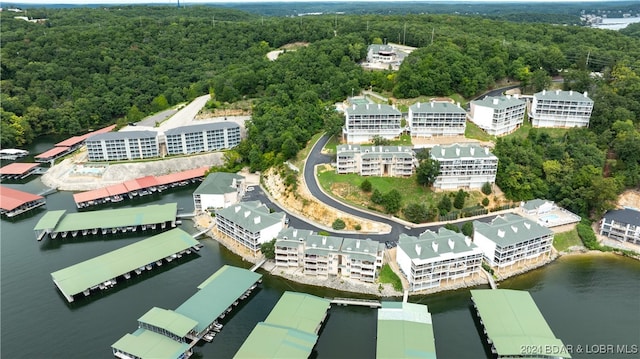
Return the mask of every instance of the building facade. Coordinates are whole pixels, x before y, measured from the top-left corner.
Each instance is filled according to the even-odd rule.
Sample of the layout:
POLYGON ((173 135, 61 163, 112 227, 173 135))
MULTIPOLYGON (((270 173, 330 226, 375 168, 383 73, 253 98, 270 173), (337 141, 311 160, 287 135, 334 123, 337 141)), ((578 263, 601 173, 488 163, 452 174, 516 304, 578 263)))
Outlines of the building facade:
POLYGON ((232 239, 237 243, 245 247, 254 253, 258 252, 262 243, 268 242, 277 237, 278 233, 285 227, 285 215, 282 213, 270 213, 270 210, 263 204, 258 201, 253 201, 249 202, 241 202, 235 205, 216 211, 215 223, 219 233, 232 239))
POLYGON ((458 104, 454 104, 447 102, 439 102, 434 101, 427 103, 417 103, 409 107, 407 122, 412 136, 413 137, 451 136, 464 135, 466 124, 466 113, 458 104))
POLYGON ((86 139, 86 143, 89 161, 111 161, 124 160, 143 159, 157 157, 160 155, 158 141, 157 132, 153 131, 128 131, 124 132, 112 132, 97 134, 86 139))
POLYGON ((640 246, 640 211, 629 208, 613 210, 606 213, 600 223, 600 227, 599 234, 615 240, 632 243, 640 246))
POLYGON ((396 52, 393 47, 389 45, 376 44, 372 44, 368 46, 367 53, 367 62, 374 63, 392 63, 397 61, 397 56, 396 52))
POLYGON ((402 116, 401 112, 393 106, 378 104, 355 104, 345 109, 345 125, 343 128, 343 136, 347 143, 369 143, 374 136, 379 136, 386 139, 393 139, 398 137, 402 132, 401 122, 402 116))
POLYGON ((217 172, 208 175, 193 193, 194 206, 196 213, 210 209, 216 209, 229 207, 231 205, 238 203, 246 191, 246 185, 243 176, 231 173, 217 172))
POLYGON ((557 90, 553 91, 544 90, 535 94, 531 105, 530 116, 531 122, 534 127, 559 127, 563 128, 578 127, 588 127, 593 106, 593 101, 588 97, 586 92, 582 94, 578 92, 557 90))
POLYGON ((415 171, 416 162, 415 154, 410 146, 392 146, 338 145, 337 150, 336 164, 337 168, 336 171, 339 174, 356 173, 362 176, 383 176, 400 177, 411 176, 415 171))
POLYGON ((474 243, 482 250, 485 261, 492 267, 502 268, 515 265, 523 261, 537 259, 545 255, 550 255, 554 235, 551 230, 533 221, 515 214, 506 214, 495 218, 489 223, 474 221, 474 243))
POLYGON ((444 228, 440 228, 437 233, 427 230, 418 237, 409 236, 404 233, 400 235, 396 255, 397 264, 409 283, 410 292, 437 287, 450 281, 474 275, 480 272, 482 257, 482 251, 472 242, 471 238, 444 228))
POLYGON ((488 96, 481 100, 471 101, 470 108, 470 120, 490 135, 499 136, 505 135, 514 131, 521 126, 524 120, 526 105, 525 101, 521 100, 516 96, 506 95, 507 96, 491 97, 488 96))
POLYGON ((484 183, 494 184, 497 172, 498 158, 489 151, 489 148, 480 146, 475 144, 454 144, 447 146, 435 145, 430 152, 430 157, 434 160, 438 161, 440 165, 440 174, 437 176, 433 186, 437 189, 446 190, 452 190, 462 188, 470 188, 472 189, 481 188, 484 183))
POLYGON ((169 155, 188 154, 214 151, 233 148, 239 144, 241 139, 240 128, 238 124, 231 122, 217 122, 215 123, 201 124, 170 129, 165 132, 167 152, 169 155))

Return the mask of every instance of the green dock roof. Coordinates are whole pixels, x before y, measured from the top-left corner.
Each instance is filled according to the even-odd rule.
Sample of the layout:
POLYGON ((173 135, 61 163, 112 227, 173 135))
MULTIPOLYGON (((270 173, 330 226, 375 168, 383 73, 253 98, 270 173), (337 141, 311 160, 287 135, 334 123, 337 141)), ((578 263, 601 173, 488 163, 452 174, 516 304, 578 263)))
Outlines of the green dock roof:
POLYGON ((262 275, 246 269, 225 265, 215 273, 198 286, 199 291, 187 300, 174 311, 182 315, 197 321, 196 331, 199 333, 203 331, 212 323, 246 291, 262 277, 262 275))
POLYGON ((378 325, 377 334, 376 357, 393 359, 398 358, 436 359, 436 354, 434 336, 431 315, 428 311, 428 307, 424 305, 409 303, 387 302, 382 302, 382 307, 378 311, 378 325))
POLYGON ((291 328, 311 333, 317 333, 320 325, 324 319, 330 306, 329 300, 311 295, 302 293, 290 292, 285 292, 264 322, 291 328))
POLYGON ((152 326, 164 329, 167 331, 180 337, 184 337, 197 326, 198 322, 190 318, 184 316, 171 310, 161 309, 163 308, 154 307, 137 320, 141 323, 144 323, 152 326))
POLYGON ((177 228, 149 238, 74 265, 51 273, 52 278, 60 290, 68 297, 82 292, 99 284, 179 252, 200 244, 191 235, 181 229, 177 228))
POLYGON ((127 334, 118 340, 116 343, 112 344, 112 348, 135 356, 144 359, 177 359, 182 357, 184 353, 188 351, 189 345, 185 343, 181 343, 161 334, 156 333, 148 330, 139 329, 132 334, 127 334))
MULTIPOLYGON (((566 351, 562 352, 560 348, 564 348, 562 341, 556 338, 529 293, 525 291, 499 289, 495 290, 471 290, 471 295, 488 337, 492 342, 499 356, 517 356, 522 355, 522 347, 529 346, 555 348, 547 357, 553 357, 572 358, 566 351)), ((540 357, 545 357, 544 352, 540 357)))
POLYGON ((162 223, 163 222, 175 221, 177 212, 177 203, 166 203, 168 204, 153 205, 138 207, 75 213, 71 213, 63 216, 56 211, 51 215, 48 213, 39 221, 34 230, 49 229, 54 220, 58 219, 53 231, 58 232, 73 231, 97 228, 112 228, 143 225, 162 223))
POLYGON ((55 211, 49 211, 42 216, 34 228, 34 230, 43 230, 54 229, 57 225, 60 220, 66 212, 66 210, 57 210, 55 211))

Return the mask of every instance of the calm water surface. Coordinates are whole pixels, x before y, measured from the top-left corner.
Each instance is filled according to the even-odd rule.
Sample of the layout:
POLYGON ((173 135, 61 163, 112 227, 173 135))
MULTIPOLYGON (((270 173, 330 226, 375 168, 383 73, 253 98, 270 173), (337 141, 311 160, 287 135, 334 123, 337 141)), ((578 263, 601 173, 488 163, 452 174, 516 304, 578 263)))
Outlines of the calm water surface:
MULTIPOLYGON (((110 291, 68 304, 51 280, 50 273, 142 239, 147 236, 96 237, 91 239, 45 240, 37 242, 32 229, 46 210, 65 209, 74 213, 75 205, 70 192, 62 192, 47 196, 47 207, 13 221, 2 220, 0 236, 1 262, 1 327, 0 348, 2 357, 25 358, 111 358, 110 345, 124 335, 136 329, 136 320, 152 307, 174 309, 196 292, 196 285, 225 264, 250 267, 210 238, 202 240, 204 247, 199 253, 178 263, 164 264, 161 270, 143 274, 117 286, 110 291)), ((640 262, 612 256, 576 256, 563 258, 541 269, 501 283, 501 288, 528 289, 556 335, 569 345, 640 345, 640 262)), ((468 289, 409 299, 413 302, 427 304, 433 317, 438 358, 483 358, 489 357, 470 307, 470 297, 468 289)), ((349 294, 289 282, 275 277, 265 277, 262 287, 229 318, 222 332, 210 343, 196 347, 198 355, 205 358, 229 358, 233 356, 255 325, 266 317, 285 290, 301 291, 321 296, 345 296, 349 294)), ((332 307, 315 349, 315 358, 374 358, 376 341, 376 311, 368 308, 332 307)), ((164 202, 175 202, 186 211, 192 211, 192 187, 178 190, 136 205, 164 202)), ((44 188, 38 178, 26 183, 8 186, 37 194, 44 188)), ((583 354, 573 358, 638 358, 637 354, 594 353, 590 355, 583 354)), ((191 221, 185 221, 181 228, 194 233, 191 221)))

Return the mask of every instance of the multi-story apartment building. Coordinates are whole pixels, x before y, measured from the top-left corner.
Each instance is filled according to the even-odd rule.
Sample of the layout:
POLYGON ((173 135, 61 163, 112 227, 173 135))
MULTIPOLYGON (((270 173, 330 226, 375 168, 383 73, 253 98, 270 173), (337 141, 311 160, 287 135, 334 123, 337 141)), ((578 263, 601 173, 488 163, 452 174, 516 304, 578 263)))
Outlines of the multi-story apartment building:
POLYGON ((559 90, 551 91, 544 90, 534 94, 529 115, 531 122, 534 127, 588 127, 593 106, 593 101, 588 97, 586 91, 584 94, 572 91, 563 91, 559 90))
POLYGON ((433 101, 428 103, 417 103, 409 107, 407 121, 412 137, 449 136, 464 135, 466 124, 466 112, 457 104, 446 102, 433 101))
POLYGON ((372 44, 368 46, 367 53, 367 62, 376 63, 391 63, 397 61, 397 56, 396 52, 393 47, 389 45, 377 44, 372 44))
POLYGON ((337 166, 336 172, 339 174, 356 173, 362 176, 389 176, 393 177, 410 176, 414 173, 416 164, 415 154, 411 147, 405 146, 377 146, 355 145, 337 145, 336 167, 337 166))
POLYGON ((550 255, 554 235, 551 230, 533 221, 515 214, 506 214, 495 218, 489 223, 474 221, 474 243, 482 250, 484 258, 491 267, 503 268, 517 264, 522 261, 537 259, 544 255, 550 255))
POLYGON ((216 123, 199 124, 195 125, 178 127, 165 131, 167 152, 169 155, 186 154, 215 151, 223 149, 228 149, 237 146, 240 142, 240 126, 232 122, 214 122, 216 123))
POLYGON ((225 208, 239 202, 246 190, 244 177, 233 173, 217 172, 208 175, 193 193, 194 206, 196 213, 210 209, 214 209, 225 208))
POLYGON ((440 228, 437 233, 427 230, 418 237, 418 238, 400 233, 396 255, 396 260, 400 269, 409 283, 409 290, 414 291, 437 287, 450 281, 478 274, 481 268, 482 252, 471 240, 471 238, 444 228, 440 228))
POLYGON ((97 134, 86 139, 86 143, 89 161, 107 161, 126 160, 151 158, 159 156, 159 148, 157 136, 157 132, 153 131, 128 131, 124 132, 112 132, 97 134))
POLYGON ((615 240, 633 243, 633 244, 640 245, 640 212, 639 210, 628 208, 608 211, 601 220, 599 234, 615 240))
POLYGON ((447 146, 435 145, 430 152, 430 157, 440 163, 440 173, 437 177, 433 185, 435 189, 449 190, 461 188, 481 188, 484 183, 494 183, 497 171, 498 158, 489 151, 489 148, 480 146, 475 144, 455 144, 447 146))
POLYGON ((378 104, 363 104, 357 105, 355 104, 345 109, 345 125, 343 128, 343 135, 347 143, 365 143, 370 141, 375 136, 379 136, 386 139, 393 139, 397 137, 402 133, 401 121, 402 113, 393 106, 378 104))
POLYGON ((285 227, 285 215, 282 213, 270 213, 270 211, 265 205, 258 201, 251 201, 249 202, 241 202, 235 205, 216 211, 215 221, 217 229, 221 234, 229 237, 239 244, 256 253, 260 250, 260 245, 277 237, 278 233, 285 227))
POLYGON ((310 231, 291 228, 286 228, 278 235, 275 245, 275 254, 276 266, 285 267, 302 268, 305 275, 320 276, 342 276, 366 282, 374 282, 382 265, 384 245, 369 239, 365 240, 318 235, 310 231))
POLYGON ((492 97, 488 96, 481 100, 471 101, 469 119, 490 135, 499 136, 505 135, 514 131, 521 126, 524 120, 526 105, 525 101, 519 99, 517 96, 505 95, 506 96, 492 97))

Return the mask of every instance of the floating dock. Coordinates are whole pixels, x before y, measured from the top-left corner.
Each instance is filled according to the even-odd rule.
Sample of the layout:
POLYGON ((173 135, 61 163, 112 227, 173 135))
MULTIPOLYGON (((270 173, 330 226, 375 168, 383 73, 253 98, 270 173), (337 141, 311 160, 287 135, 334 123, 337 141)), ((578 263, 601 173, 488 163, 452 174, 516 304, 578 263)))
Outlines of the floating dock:
POLYGON ((177 202, 158 205, 151 205, 143 207, 128 208, 79 213, 66 213, 67 210, 49 211, 41 218, 34 228, 36 236, 39 241, 48 235, 51 239, 55 239, 59 236, 65 238, 71 235, 71 237, 102 234, 113 234, 148 230, 172 228, 176 226, 177 202))
POLYGON ((63 141, 56 143, 53 148, 34 157, 36 162, 42 162, 44 163, 53 161, 74 151, 83 145, 85 140, 93 135, 110 132, 116 127, 116 125, 112 125, 83 135, 71 137, 63 141))
POLYGON ((86 296, 90 295, 91 291, 108 289, 116 285, 118 280, 129 279, 133 273, 138 274, 162 265, 164 261, 168 262, 199 249, 201 245, 186 232, 177 228, 149 238, 55 272, 51 273, 53 281, 68 301, 73 302, 74 296, 82 293, 86 296))
POLYGON ((12 163, 7 165, 0 168, 0 179, 5 180, 5 179, 12 180, 21 180, 33 174, 37 173, 38 163, 12 163))
POLYGON ((436 359, 436 352, 432 319, 427 306, 423 305, 404 302, 382 302, 382 308, 378 309, 377 330, 376 358, 380 359, 409 358, 415 358, 436 359))
POLYGON ((246 299, 261 279, 261 275, 245 269, 225 265, 198 286, 199 291, 173 311, 155 307, 150 310, 138 319, 138 329, 132 334, 127 334, 112 345, 112 352, 117 358, 129 359, 133 357, 144 358, 188 358, 192 353, 192 349, 200 340, 211 341, 224 325, 217 322, 234 309, 242 299, 246 299), (168 348, 164 352, 156 349, 157 344, 168 348))
POLYGON ((183 186, 203 180, 205 173, 210 167, 205 166, 194 169, 160 176, 147 176, 127 181, 126 182, 88 191, 77 193, 73 195, 77 208, 84 208, 96 205, 119 202, 125 199, 132 199, 155 193, 160 192, 168 188, 183 186))
POLYGON ((524 357, 547 358, 572 358, 561 340, 556 338, 530 295, 527 291, 500 289, 492 290, 471 290, 471 298, 493 354, 500 358, 524 357))
POLYGON ((31 210, 40 206, 45 205, 46 201, 44 197, 26 192, 17 190, 4 186, 0 186, 0 214, 10 218, 31 210))
POLYGON ((0 159, 5 160, 15 160, 22 157, 26 156, 30 153, 28 151, 19 149, 0 149, 0 159))
POLYGON ((285 292, 263 323, 258 323, 233 358, 309 358, 317 341, 319 332, 325 319, 330 306, 329 300, 304 293, 285 292))

